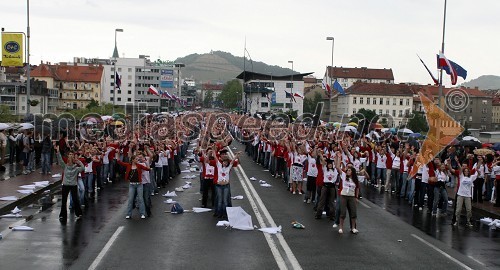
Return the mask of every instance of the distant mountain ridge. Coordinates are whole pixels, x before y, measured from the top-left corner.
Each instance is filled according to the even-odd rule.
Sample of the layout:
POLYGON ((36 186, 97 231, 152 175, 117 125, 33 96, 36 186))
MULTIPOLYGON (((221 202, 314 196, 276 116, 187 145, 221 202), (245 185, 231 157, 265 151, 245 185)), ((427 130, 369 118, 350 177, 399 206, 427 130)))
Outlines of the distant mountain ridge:
POLYGON ((475 79, 473 79, 468 82, 463 83, 462 86, 470 87, 475 88, 473 87, 477 87, 481 90, 496 90, 500 89, 500 76, 492 75, 483 75, 475 79))
MULTIPOLYGON (((197 81, 216 83, 224 83, 233 79, 244 70, 244 66, 243 57, 235 56, 230 53, 219 51, 211 51, 213 52, 202 54, 192 54, 182 57, 176 59, 175 62, 185 64, 185 67, 182 71, 184 78, 192 78, 197 81)), ((283 68, 276 65, 269 65, 263 62, 257 61, 251 61, 247 58, 245 65, 245 70, 280 76, 291 74, 292 70, 288 68, 283 68)))

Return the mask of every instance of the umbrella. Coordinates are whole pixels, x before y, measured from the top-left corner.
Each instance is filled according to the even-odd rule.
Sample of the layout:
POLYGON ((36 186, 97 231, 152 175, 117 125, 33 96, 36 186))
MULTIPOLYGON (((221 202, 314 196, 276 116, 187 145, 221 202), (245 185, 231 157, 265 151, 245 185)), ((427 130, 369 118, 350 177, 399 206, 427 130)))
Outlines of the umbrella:
POLYGON ((384 127, 379 123, 374 123, 376 124, 372 124, 372 129, 383 129, 384 127))
POLYGON ((472 140, 462 140, 461 142, 460 140, 460 145, 463 146, 478 148, 481 148, 482 144, 479 142, 472 140))
POLYGON ((334 122, 332 125, 335 127, 337 127, 341 125, 342 124, 338 122, 334 122))
POLYGON ((355 127, 351 126, 345 126, 344 128, 343 126, 343 131, 348 132, 350 132, 357 133, 357 129, 355 127))
POLYGON ((400 129, 399 128, 398 133, 408 133, 412 134, 415 133, 411 130, 407 128, 402 128, 404 129, 400 129))
POLYGON ((462 138, 462 141, 475 141, 480 143, 480 140, 472 136, 466 136, 462 138))
POLYGON ((382 128, 381 131, 384 132, 389 132, 389 128, 382 128))
POLYGON ((123 122, 121 121, 115 121, 111 123, 109 124, 111 125, 123 125, 123 122))
POLYGON ((252 221, 251 216, 247 213, 240 207, 236 207, 226 207, 226 210, 229 223, 232 228, 243 230, 252 230, 254 229, 252 221))
POLYGON ((0 123, 0 130, 4 130, 10 128, 10 125, 4 123, 0 123))
POLYGON ((23 130, 32 129, 34 128, 34 125, 30 123, 22 123, 20 124, 21 128, 19 129, 23 130))
POLYGON ((104 121, 108 121, 106 120, 112 119, 112 116, 106 115, 105 116, 101 116, 101 119, 104 121))
POLYGON ((494 154, 495 152, 493 150, 489 149, 476 149, 472 152, 474 152, 474 154, 483 156, 489 154, 494 154))
POLYGON ((421 134, 419 133, 413 133, 408 136, 417 138, 421 136, 421 134))
POLYGON ((491 148, 493 145, 489 143, 483 143, 482 146, 482 148, 491 148))
POLYGON ((357 127, 358 125, 358 124, 354 122, 352 122, 348 123, 349 126, 353 126, 357 127))
POLYGON ((492 148, 496 151, 499 151, 500 149, 500 143, 495 143, 492 148))

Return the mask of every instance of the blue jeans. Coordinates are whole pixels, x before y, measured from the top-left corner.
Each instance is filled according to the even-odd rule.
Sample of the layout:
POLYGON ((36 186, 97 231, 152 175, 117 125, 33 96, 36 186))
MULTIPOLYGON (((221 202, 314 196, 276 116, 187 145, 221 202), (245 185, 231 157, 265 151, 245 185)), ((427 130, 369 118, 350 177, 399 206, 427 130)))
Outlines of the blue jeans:
POLYGON ((381 181, 381 185, 383 186, 385 185, 386 173, 386 168, 377 168, 377 179, 380 179, 381 181))
POLYGON ((446 213, 448 204, 448 196, 447 191, 445 187, 434 187, 434 196, 432 212, 435 213, 437 212, 438 203, 441 196, 443 197, 443 199, 442 212, 446 213))
POLYGON ((92 172, 88 173, 85 173, 85 179, 84 183, 85 189, 87 193, 93 193, 94 191, 94 176, 92 172))
POLYGON ((102 178, 103 182, 106 182, 108 177, 110 168, 110 164, 103 164, 102 174, 102 178))
POLYGON ((408 187, 409 186, 407 194, 408 201, 411 202, 412 202, 414 196, 415 186, 415 179, 413 178, 409 178, 407 182, 408 187))
MULTIPOLYGON (((80 204, 80 205, 84 205, 84 204, 85 186, 82 179, 79 177, 78 176, 77 185, 78 193, 78 197, 80 204)), ((70 208, 73 208, 73 199, 71 195, 70 198, 70 208)))
POLYGON ((50 161, 51 153, 42 153, 41 156, 42 173, 46 173, 51 172, 51 166, 50 161))
POLYGON ((218 216, 222 216, 227 215, 226 211, 226 207, 230 205, 228 205, 230 198, 230 185, 228 184, 226 185, 217 185, 215 186, 216 194, 216 205, 215 214, 218 216))
POLYGON ((402 184, 401 186, 400 197, 402 197, 404 198, 407 193, 406 191, 407 187, 409 190, 408 180, 408 173, 406 172, 405 171, 402 175, 402 184))
POLYGON ((131 184, 133 183, 129 184, 129 195, 128 199, 127 216, 131 216, 132 215, 132 211, 134 207, 134 202, 137 197, 138 208, 139 206, 139 211, 141 215, 146 215, 145 208, 143 192, 143 185, 139 183, 137 184, 131 184))

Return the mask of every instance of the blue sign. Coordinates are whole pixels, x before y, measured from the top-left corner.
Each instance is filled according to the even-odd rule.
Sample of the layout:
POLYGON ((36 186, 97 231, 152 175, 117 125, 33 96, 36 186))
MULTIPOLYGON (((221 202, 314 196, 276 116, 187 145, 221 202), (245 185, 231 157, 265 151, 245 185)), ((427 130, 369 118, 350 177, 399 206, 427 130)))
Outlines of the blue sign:
POLYGON ((160 87, 163 88, 174 88, 174 82, 172 81, 160 81, 160 87))
POLYGON ((273 92, 271 98, 271 104, 276 104, 276 92, 273 92))
POLYGON ((10 41, 5 43, 4 48, 7 52, 12 53, 17 53, 19 51, 20 47, 19 43, 15 41, 10 41))
POLYGON ((160 72, 160 87, 163 88, 174 88, 174 80, 173 76, 174 74, 174 70, 168 69, 161 69, 160 72))

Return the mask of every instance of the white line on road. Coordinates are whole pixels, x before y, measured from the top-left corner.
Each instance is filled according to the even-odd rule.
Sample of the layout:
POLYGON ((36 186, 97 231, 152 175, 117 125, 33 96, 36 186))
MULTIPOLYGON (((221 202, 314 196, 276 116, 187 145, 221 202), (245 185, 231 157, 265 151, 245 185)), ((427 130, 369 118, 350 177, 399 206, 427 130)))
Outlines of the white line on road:
POLYGON ((468 257, 478 263, 483 266, 485 266, 485 264, 471 256, 470 254, 468 257))
POLYGON ((114 234, 113 234, 104 247, 95 259, 88 269, 91 270, 95 270, 110 248, 115 241, 116 240, 123 229, 125 227, 121 226, 119 227, 118 227, 114 234))
POLYGON ((360 200, 357 201, 366 208, 370 209, 371 207, 365 203, 360 200))
POLYGON ((428 246, 437 251, 452 261, 459 265, 463 268, 468 270, 472 270, 472 268, 466 265, 440 249, 430 243, 418 236, 414 234, 412 234, 410 235, 419 240, 428 246))
MULTIPOLYGON (((236 173, 240 176, 239 179, 244 181, 240 181, 252 207, 260 226, 265 227, 267 226, 261 213, 257 205, 257 203, 264 215, 267 220, 272 227, 277 227, 275 222, 258 194, 240 164, 237 167, 236 173)), ((288 257, 288 261, 292 268, 298 270, 302 269, 298 261, 284 238, 282 234, 277 234, 276 236, 287 257, 288 257)), ((267 242, 278 265, 280 269, 288 269, 283 257, 279 251, 275 242, 271 235, 264 233, 267 242)), ((230 154, 234 159, 234 155, 231 149, 229 149, 230 154)))

